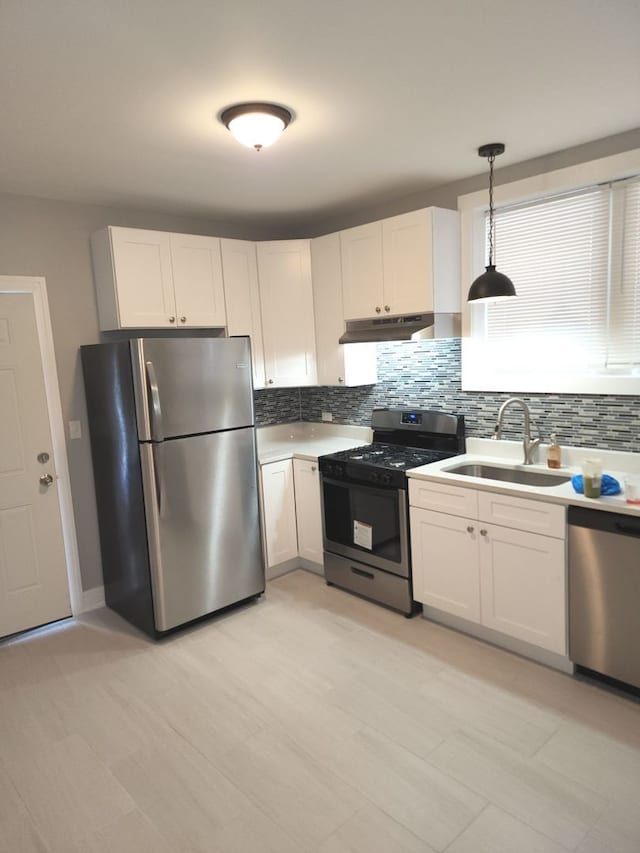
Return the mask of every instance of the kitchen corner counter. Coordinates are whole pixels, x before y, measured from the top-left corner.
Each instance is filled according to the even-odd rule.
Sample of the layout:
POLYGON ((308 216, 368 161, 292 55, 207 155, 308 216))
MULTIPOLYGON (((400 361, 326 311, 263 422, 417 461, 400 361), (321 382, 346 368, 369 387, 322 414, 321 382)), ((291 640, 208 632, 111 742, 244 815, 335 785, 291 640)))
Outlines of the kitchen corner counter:
MULTIPOLYGON (((613 496, 603 496, 597 499, 587 498, 575 492, 570 481, 549 487, 532 486, 464 475, 448 472, 447 469, 464 464, 479 464, 516 467, 527 471, 572 475, 580 472, 580 460, 587 457, 597 457, 602 459, 604 472, 615 477, 623 489, 623 479, 629 473, 640 473, 640 454, 617 452, 583 448, 563 447, 563 458, 567 464, 560 469, 551 470, 544 464, 522 465, 522 446, 520 442, 503 441, 499 442, 481 439, 468 439, 468 453, 412 469, 407 472, 409 478, 510 495, 553 503, 576 506, 631 515, 640 517, 640 506, 627 504, 623 493, 613 496)), ((546 446, 540 451, 540 457, 545 458, 546 446)))
POLYGON ((292 423, 260 427, 256 430, 259 463, 264 464, 290 458, 296 458, 315 461, 319 456, 348 449, 369 443, 372 436, 371 430, 367 427, 327 423, 305 422, 300 421, 292 423))

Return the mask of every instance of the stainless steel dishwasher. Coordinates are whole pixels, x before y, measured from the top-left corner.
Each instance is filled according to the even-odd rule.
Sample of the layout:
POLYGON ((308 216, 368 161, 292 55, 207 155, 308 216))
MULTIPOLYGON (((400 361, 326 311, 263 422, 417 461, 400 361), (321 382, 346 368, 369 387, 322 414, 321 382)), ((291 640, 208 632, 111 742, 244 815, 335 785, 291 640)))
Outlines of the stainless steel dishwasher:
POLYGON ((640 517, 574 507, 568 509, 569 539, 569 657, 579 667, 640 688, 640 517))

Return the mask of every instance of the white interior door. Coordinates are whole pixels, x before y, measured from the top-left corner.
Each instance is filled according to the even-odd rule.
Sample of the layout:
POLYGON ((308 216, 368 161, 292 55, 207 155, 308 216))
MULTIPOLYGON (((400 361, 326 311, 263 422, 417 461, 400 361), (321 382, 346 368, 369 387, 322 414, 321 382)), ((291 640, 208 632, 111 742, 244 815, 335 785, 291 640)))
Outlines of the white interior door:
POLYGON ((70 616, 71 612, 59 498, 33 294, 28 293, 0 293, 0 637, 70 616))

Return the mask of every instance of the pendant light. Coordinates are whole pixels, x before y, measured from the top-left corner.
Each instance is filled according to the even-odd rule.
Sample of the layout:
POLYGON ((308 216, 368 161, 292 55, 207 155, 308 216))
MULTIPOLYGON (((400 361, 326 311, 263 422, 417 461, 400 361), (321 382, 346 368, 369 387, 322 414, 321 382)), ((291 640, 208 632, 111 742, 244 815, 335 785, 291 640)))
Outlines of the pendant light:
POLYGON ((220 121, 226 126, 237 141, 249 148, 253 148, 258 152, 274 143, 292 120, 292 113, 283 107, 270 103, 261 103, 253 102, 239 104, 226 108, 220 115, 220 121))
POLYGON ((515 297, 516 293, 513 283, 507 276, 497 271, 493 262, 494 258, 494 217, 493 194, 493 167, 496 156, 504 153, 505 145, 501 143, 492 143, 481 146, 478 150, 478 155, 488 159, 490 171, 489 176, 489 257, 485 272, 475 279, 470 288, 467 298, 469 302, 498 300, 515 297))

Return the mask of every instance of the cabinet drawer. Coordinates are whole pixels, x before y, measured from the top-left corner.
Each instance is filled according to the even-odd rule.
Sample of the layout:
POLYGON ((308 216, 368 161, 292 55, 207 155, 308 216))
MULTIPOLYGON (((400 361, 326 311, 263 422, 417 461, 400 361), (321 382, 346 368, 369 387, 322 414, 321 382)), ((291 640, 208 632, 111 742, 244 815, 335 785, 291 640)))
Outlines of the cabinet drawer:
POLYGON ((409 479, 409 497, 410 505, 439 512, 444 512, 455 515, 462 516, 474 519, 478 517, 478 500, 476 491, 452 485, 422 481, 423 480, 409 479))
POLYGON ((549 504, 539 501, 519 498, 507 495, 482 491, 478 493, 478 518, 483 521, 534 533, 538 533, 557 538, 564 539, 566 535, 566 507, 555 504, 549 504))

